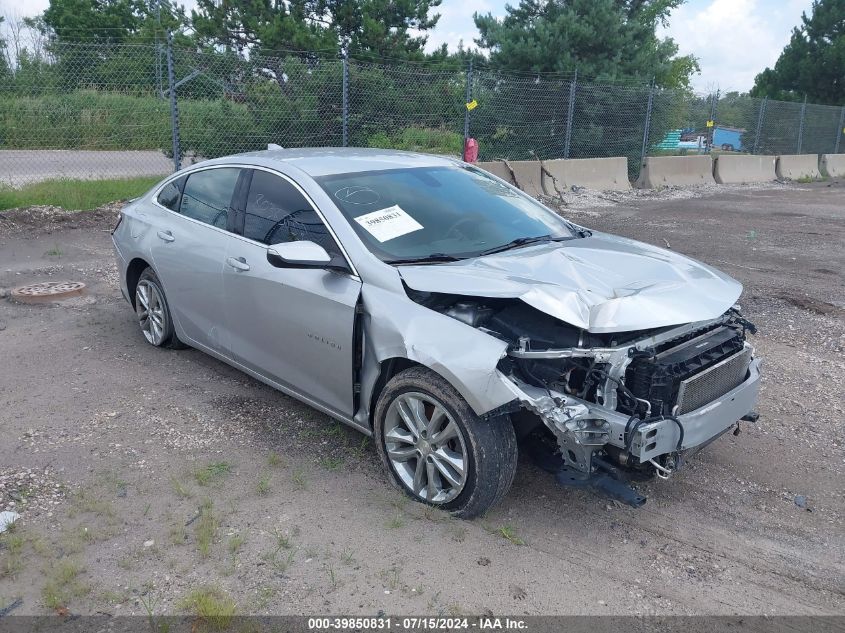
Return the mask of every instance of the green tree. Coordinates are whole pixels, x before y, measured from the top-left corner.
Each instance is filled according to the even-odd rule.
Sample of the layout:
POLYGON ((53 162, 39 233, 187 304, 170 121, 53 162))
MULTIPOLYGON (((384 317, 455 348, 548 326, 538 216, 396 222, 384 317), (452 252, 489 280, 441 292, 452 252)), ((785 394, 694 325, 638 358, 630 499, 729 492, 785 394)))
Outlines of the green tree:
POLYGON ((629 79, 633 77, 653 78, 659 87, 688 87, 690 76, 699 69, 693 56, 678 56, 678 47, 671 38, 657 38, 656 29, 683 0, 521 0, 518 6, 506 6, 507 14, 502 20, 490 15, 474 15, 480 34, 477 44, 490 52, 490 64, 499 69, 538 72, 571 72, 577 69, 582 76, 603 80, 629 79))
POLYGON ((806 96, 812 102, 823 104, 838 105, 845 103, 845 34, 845 0, 814 0, 810 17, 803 11, 801 18, 801 24, 793 29, 791 38, 773 68, 767 68, 756 77, 752 95, 760 97, 765 96, 781 100, 800 100, 806 96))
POLYGON ((424 58, 423 48, 427 39, 424 33, 434 27, 439 16, 429 14, 443 0, 198 0, 197 9, 191 13, 198 40, 203 44, 224 46, 239 53, 249 50, 264 53, 283 49, 329 53, 338 53, 345 47, 356 57, 393 57, 405 59, 424 58))

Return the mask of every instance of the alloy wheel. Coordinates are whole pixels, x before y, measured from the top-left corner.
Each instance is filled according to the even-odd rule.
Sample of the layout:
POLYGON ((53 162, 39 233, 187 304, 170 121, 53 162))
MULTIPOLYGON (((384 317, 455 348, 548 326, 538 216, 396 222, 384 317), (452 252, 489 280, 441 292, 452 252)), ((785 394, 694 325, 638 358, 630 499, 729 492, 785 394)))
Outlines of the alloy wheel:
POLYGON ((136 290, 136 313, 142 332, 149 343, 159 347, 162 343, 167 329, 167 324, 163 298, 159 289, 156 285, 147 280, 143 280, 138 283, 136 290))
POLYGON ((438 505, 448 503, 458 496, 466 484, 468 463, 468 455, 462 431, 445 407, 431 396, 416 391, 398 395, 390 405, 386 414, 384 433, 384 439, 387 456, 393 469, 405 486, 418 498, 429 503, 438 505))

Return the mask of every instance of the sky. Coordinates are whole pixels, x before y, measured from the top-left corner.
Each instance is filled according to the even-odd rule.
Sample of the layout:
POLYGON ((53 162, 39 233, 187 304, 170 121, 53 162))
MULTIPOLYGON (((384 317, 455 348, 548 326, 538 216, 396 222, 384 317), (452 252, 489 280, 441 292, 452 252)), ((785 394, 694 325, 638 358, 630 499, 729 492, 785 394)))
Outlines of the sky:
MULTIPOLYGON (((660 29, 660 35, 672 37, 678 44, 681 54, 694 54, 699 60, 702 72, 692 78, 693 88, 703 92, 716 89, 746 91, 752 87, 755 75, 768 66, 772 66, 789 40, 792 28, 799 23, 802 11, 809 12, 813 0, 689 0, 670 16, 668 27, 660 29)), ((433 49, 445 42, 453 49, 462 39, 469 47, 478 34, 473 21, 474 12, 504 16, 506 0, 444 0, 437 10, 441 17, 435 30, 430 34, 428 48, 433 49)), ((12 11, 22 16, 36 15, 47 7, 49 0, 0 0, 0 12, 12 11)), ((195 3, 191 0, 176 0, 190 8, 195 3)), ((519 0, 509 0, 511 4, 517 4, 519 0)))

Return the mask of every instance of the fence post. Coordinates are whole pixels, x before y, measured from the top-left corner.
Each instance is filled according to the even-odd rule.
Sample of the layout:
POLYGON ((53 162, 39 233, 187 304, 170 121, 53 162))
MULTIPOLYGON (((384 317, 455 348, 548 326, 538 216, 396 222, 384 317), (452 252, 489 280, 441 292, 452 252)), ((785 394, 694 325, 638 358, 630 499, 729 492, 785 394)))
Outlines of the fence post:
POLYGON ((466 83, 464 117, 464 121, 463 146, 461 154, 463 159, 465 157, 466 153, 467 140, 469 139, 470 115, 470 110, 468 106, 472 100, 473 61, 470 58, 468 65, 466 77, 466 83))
POLYGON ((644 162, 647 152, 650 129, 654 95, 654 80, 652 80, 649 89, 647 107, 641 151, 641 167, 644 162))
POLYGON ((347 50, 344 48, 342 59, 342 146, 347 148, 348 144, 349 101, 349 79, 348 56, 347 50))
POLYGON ((841 140, 844 131, 845 125, 845 106, 843 106, 841 112, 835 145, 834 153, 839 153, 841 140))
POLYGON ((711 106, 709 120, 713 124, 709 128, 707 148, 708 153, 711 152, 713 145, 713 141, 715 137, 715 123, 717 112, 717 106, 720 95, 720 89, 717 89, 716 93, 711 95, 711 106))
POLYGON ((179 171, 181 167, 181 158, 180 135, 178 107, 176 92, 174 66, 173 41, 172 31, 168 31, 167 36, 167 59, 168 73, 169 95, 171 116, 172 142, 174 171, 179 171))
POLYGON ((569 88, 569 92, 567 118, 565 137, 564 153, 563 158, 568 159, 570 155, 570 150, 572 134, 572 129, 574 116, 575 98, 577 86, 578 72, 577 67, 574 76, 569 88))
POLYGON ((807 97, 805 94, 805 98, 802 105, 800 112, 800 116, 798 134, 797 145, 797 149, 796 153, 800 155, 802 151, 805 115, 807 103, 807 97))
POLYGON ((762 127, 768 98, 766 95, 761 102, 757 125, 756 127, 755 138, 752 153, 757 154, 759 150, 760 140, 760 136, 762 132, 762 127))

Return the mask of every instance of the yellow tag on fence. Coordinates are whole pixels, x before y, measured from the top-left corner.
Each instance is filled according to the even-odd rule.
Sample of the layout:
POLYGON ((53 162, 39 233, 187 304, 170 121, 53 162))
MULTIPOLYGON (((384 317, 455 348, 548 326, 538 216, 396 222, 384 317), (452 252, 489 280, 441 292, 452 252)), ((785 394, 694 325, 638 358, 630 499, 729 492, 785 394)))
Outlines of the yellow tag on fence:
POLYGON ((467 103, 466 104, 466 108, 469 112, 470 111, 474 109, 478 106, 478 104, 477 100, 473 99, 473 100, 467 103))
POLYGON ((714 127, 714 121, 712 120, 708 120, 706 123, 706 127, 710 128, 714 127))

